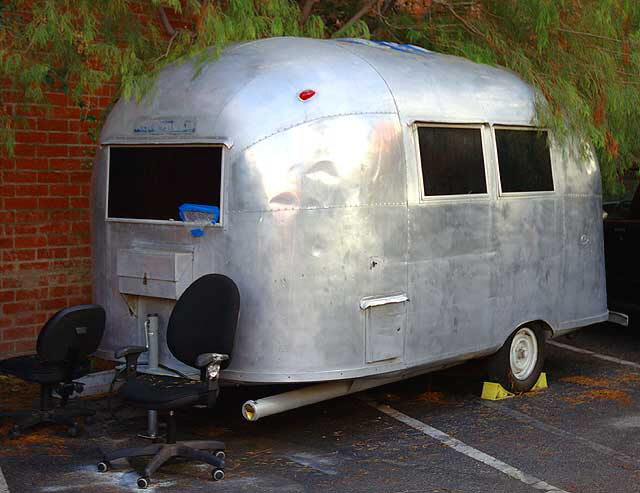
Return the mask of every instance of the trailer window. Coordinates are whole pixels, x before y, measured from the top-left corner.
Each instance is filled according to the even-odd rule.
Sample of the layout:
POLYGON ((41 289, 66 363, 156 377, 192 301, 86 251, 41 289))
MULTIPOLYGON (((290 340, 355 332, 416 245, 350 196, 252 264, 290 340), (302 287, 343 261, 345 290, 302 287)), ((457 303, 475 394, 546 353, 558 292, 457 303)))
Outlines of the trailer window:
POLYGON ((181 204, 186 203, 220 206, 222 149, 218 146, 158 146, 152 147, 133 146, 129 147, 110 147, 109 156, 108 218, 162 220, 180 220, 178 209, 181 204))
POLYGON ((550 154, 547 139, 547 132, 536 130, 508 129, 496 129, 495 132, 502 193, 515 192, 541 192, 554 190, 550 154))
POLYGON ((420 126, 418 132, 424 196, 435 196, 483 194, 487 193, 481 132, 480 128, 420 126))

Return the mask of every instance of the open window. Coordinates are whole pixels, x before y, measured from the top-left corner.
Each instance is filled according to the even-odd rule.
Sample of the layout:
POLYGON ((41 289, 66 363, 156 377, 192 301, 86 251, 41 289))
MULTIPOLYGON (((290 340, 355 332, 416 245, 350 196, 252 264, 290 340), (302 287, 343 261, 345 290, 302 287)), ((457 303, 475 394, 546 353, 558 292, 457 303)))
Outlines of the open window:
POLYGON ((180 221, 179 206, 185 203, 208 205, 221 207, 222 159, 222 146, 173 146, 157 145, 155 146, 112 146, 109 151, 109 164, 107 216, 112 219, 125 219, 165 221, 180 221))
POLYGON ((487 194, 487 190, 481 128, 462 126, 441 126, 427 125, 418 127, 418 135, 422 175, 423 197, 487 194))
POLYGON ((554 187, 547 132, 539 129, 495 128, 495 136, 498 158, 501 189, 502 193, 547 192, 552 192, 554 187))

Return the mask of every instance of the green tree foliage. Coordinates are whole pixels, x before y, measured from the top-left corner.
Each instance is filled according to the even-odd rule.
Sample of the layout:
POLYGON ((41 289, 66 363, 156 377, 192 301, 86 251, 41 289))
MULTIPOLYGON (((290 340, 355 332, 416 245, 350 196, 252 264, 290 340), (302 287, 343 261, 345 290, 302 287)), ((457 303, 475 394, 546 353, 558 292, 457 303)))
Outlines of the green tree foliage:
POLYGON ((378 16, 382 26, 376 33, 438 51, 462 56, 478 62, 507 67, 538 88, 545 98, 545 104, 539 105, 538 118, 542 125, 553 128, 557 134, 576 133, 592 142, 598 153, 605 185, 610 193, 621 192, 621 178, 625 171, 638 166, 640 156, 640 3, 636 0, 484 0, 472 2, 429 1, 409 2, 404 10, 392 9, 378 16))
MULTIPOLYGON (((139 98, 151 88, 158 71, 165 65, 194 57, 200 64, 217 56, 227 43, 272 36, 363 37, 413 43, 436 51, 463 56, 475 61, 507 67, 538 88, 543 97, 538 112, 539 123, 553 129, 559 135, 576 134, 592 142, 599 155, 606 187, 610 190, 620 189, 620 177, 640 160, 640 89, 640 2, 634 0, 217 0, 0 0, 0 76, 26 103, 43 102, 46 90, 64 90, 78 100, 106 82, 118 81, 121 96, 139 98)), ((0 92, 0 145, 11 148, 13 130, 18 123, 14 115, 2 112, 2 92, 0 92)))
MULTIPOLYGON (((308 13, 302 22, 300 6, 292 0, 230 0, 221 2, 195 0, 0 0, 0 79, 5 86, 18 91, 19 97, 26 103, 44 103, 46 91, 59 90, 69 93, 78 104, 83 105, 83 97, 107 82, 116 81, 120 84, 120 95, 126 98, 139 98, 151 88, 158 72, 165 65, 194 57, 200 64, 218 55, 226 44, 238 41, 277 36, 295 36, 324 37, 329 35, 319 15, 308 13)), ((0 143, 11 152, 13 145, 13 130, 18 123, 8 112, 0 110, 0 143)), ((357 19, 342 34, 350 36, 368 36, 367 24, 357 19)), ((4 94, 0 90, 0 109, 4 94)))

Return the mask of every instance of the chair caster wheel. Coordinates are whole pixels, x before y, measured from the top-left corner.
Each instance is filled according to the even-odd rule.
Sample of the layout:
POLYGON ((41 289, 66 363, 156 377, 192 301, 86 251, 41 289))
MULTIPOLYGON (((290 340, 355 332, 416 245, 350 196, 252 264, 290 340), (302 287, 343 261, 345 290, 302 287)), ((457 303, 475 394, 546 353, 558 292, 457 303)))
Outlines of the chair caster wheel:
POLYGON ((69 436, 74 438, 78 436, 79 432, 78 427, 76 426, 70 426, 67 431, 69 436))
POLYGON ((226 456, 226 454, 224 450, 216 450, 214 454, 218 459, 225 460, 226 456))
POLYGON ((8 433, 8 437, 11 439, 16 439, 20 437, 20 429, 16 426, 14 426, 8 433))
POLYGON ((221 469, 214 469, 211 474, 213 480, 215 481, 219 481, 223 479, 225 475, 223 470, 221 469))
POLYGON ((137 484, 138 488, 142 489, 146 489, 149 486, 150 482, 149 478, 145 477, 140 477, 139 479, 138 477, 137 484))
POLYGON ((105 461, 103 462, 99 462, 97 465, 97 467, 98 471, 102 473, 107 472, 110 468, 110 463, 105 461))

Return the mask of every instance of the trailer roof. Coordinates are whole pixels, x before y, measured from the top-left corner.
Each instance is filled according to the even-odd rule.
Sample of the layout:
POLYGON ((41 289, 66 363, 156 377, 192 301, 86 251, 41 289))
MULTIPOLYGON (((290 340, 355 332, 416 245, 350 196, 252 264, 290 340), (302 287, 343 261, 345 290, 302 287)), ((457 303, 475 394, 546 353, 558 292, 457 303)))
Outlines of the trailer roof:
POLYGON ((531 124, 534 114, 534 90, 513 73, 503 69, 474 63, 462 58, 435 53, 415 46, 355 39, 323 40, 304 38, 270 38, 232 45, 217 60, 207 63, 195 78, 192 63, 168 66, 160 75, 155 89, 140 103, 119 101, 105 125, 101 139, 103 143, 145 142, 164 143, 180 141, 219 142, 247 147, 273 134, 312 120, 347 114, 395 114, 406 124, 414 121, 437 122, 485 122, 520 125, 531 124), (308 89, 316 92, 307 102, 297 98, 300 92, 308 89))

